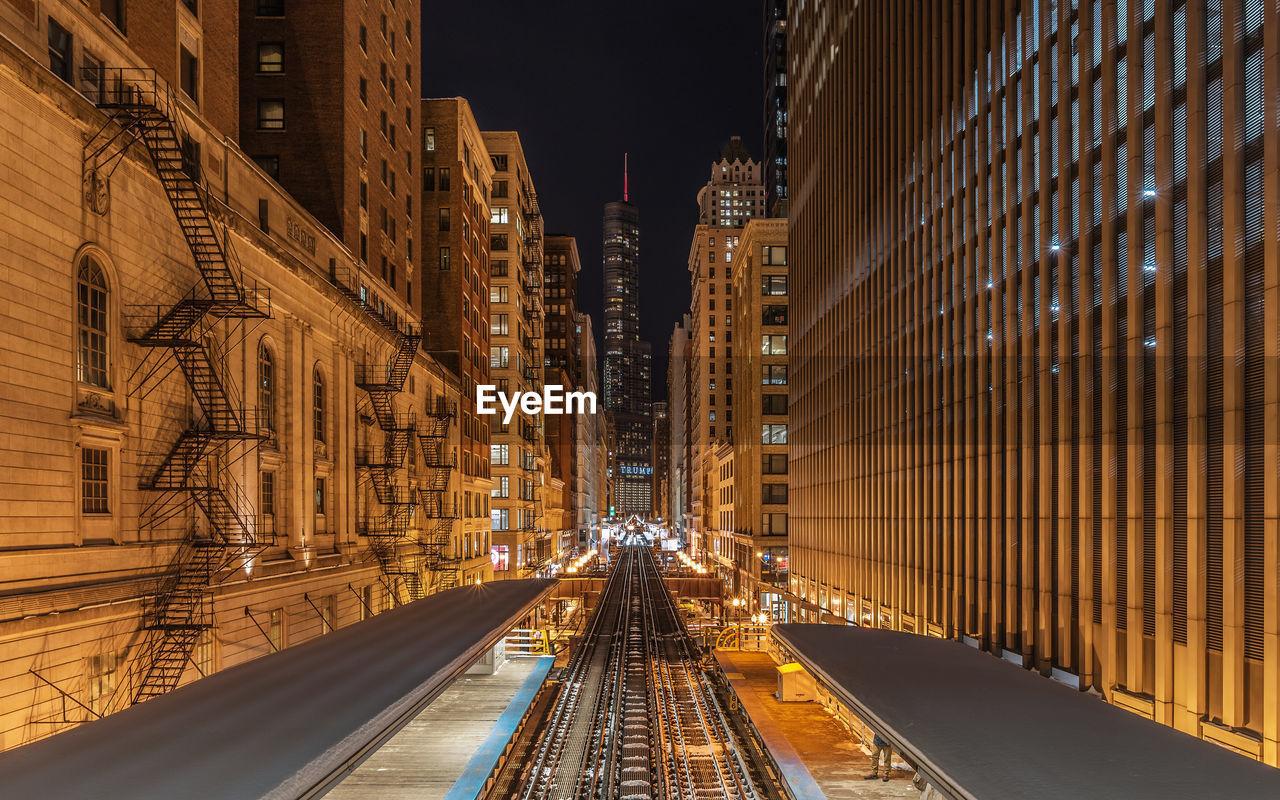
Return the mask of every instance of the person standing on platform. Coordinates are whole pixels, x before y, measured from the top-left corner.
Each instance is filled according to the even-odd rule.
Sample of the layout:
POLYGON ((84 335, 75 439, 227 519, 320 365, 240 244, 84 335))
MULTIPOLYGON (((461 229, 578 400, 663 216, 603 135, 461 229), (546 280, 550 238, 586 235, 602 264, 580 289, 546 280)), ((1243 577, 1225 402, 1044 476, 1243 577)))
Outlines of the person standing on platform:
POLYGON ((892 751, 890 743, 877 732, 873 738, 873 750, 871 758, 871 772, 864 776, 864 780, 873 780, 880 776, 882 770, 882 780, 887 783, 890 779, 890 772, 892 765, 892 751))

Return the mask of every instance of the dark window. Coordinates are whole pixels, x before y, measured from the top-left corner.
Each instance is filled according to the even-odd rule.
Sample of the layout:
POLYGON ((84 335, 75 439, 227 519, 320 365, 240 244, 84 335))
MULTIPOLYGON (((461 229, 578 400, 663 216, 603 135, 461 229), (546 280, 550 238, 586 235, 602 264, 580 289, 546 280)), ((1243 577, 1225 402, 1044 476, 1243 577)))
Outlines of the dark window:
POLYGON ((103 514, 110 513, 109 494, 109 466, 110 452, 105 449, 85 447, 82 450, 82 512, 86 514, 103 514))
POLYGON ((365 26, 361 24, 358 31, 358 41, 362 51, 367 52, 367 30, 365 26))
POLYGON ((423 180, 422 187, 423 191, 435 191, 435 172, 434 168, 423 168, 423 180))
POLYGON ((439 209, 439 231, 450 231, 450 210, 448 207, 439 209))
POLYGON ((269 16, 276 17, 284 15, 284 0, 258 0, 257 5, 257 16, 269 16))
POLYGON ((438 188, 442 191, 448 191, 450 188, 450 168, 439 168, 439 177, 438 188))
POLYGON ((508 233, 496 233, 490 235, 490 251, 504 251, 508 250, 508 233))
POLYGON ((361 180, 360 185, 360 202, 361 208, 367 210, 368 208, 368 184, 366 180, 361 180))
POLYGON ((493 164, 495 171, 507 171, 508 167, 508 155, 504 154, 491 155, 491 160, 493 164))
POLYGON ((359 96, 361 101, 364 106, 368 107, 368 97, 367 80, 363 75, 359 79, 359 96))
POLYGON ((326 426, 325 422, 326 394, 323 375, 317 367, 313 372, 313 434, 315 441, 326 442, 326 426))
POLYGON ((280 98, 272 98, 268 99, 259 99, 258 104, 258 129, 263 130, 283 130, 285 126, 285 113, 284 100, 280 98))
POLYGON ((787 395, 783 394, 764 394, 762 397, 762 414, 772 415, 787 414, 787 395))
MULTIPOLYGON (((263 42, 258 44, 258 73, 280 73, 284 71, 283 61, 284 57, 284 44, 280 42, 263 42)), ((364 83, 362 77, 361 82, 362 88, 364 83)))
POLYGON ((787 484, 773 483, 765 483, 762 488, 762 498, 761 502, 764 504, 783 504, 788 502, 788 488, 787 484))
POLYGON ((788 458, 786 453, 775 453, 773 454, 763 454, 762 459, 762 474, 769 475, 788 474, 788 458))
POLYGON ((126 0, 102 0, 101 5, 101 14, 116 27, 120 32, 124 33, 127 31, 126 24, 126 0))
POLYGON ((77 281, 79 337, 78 356, 78 377, 81 382, 104 388, 108 387, 108 362, 109 350, 108 327, 108 292, 105 278, 98 263, 87 256, 81 264, 77 281))
POLYGON ((198 0, 182 0, 182 4, 194 15, 199 16, 199 7, 198 0))
POLYGON ((183 92, 194 101, 199 102, 199 59, 184 47, 180 47, 180 81, 183 92))
POLYGON ((762 310, 762 324, 767 325, 787 325, 787 306, 765 305, 762 310))
POLYGON ((442 271, 450 271, 450 247, 441 247, 439 251, 439 269, 442 271))
POLYGON ((491 195, 494 198, 504 198, 508 197, 508 182, 505 180, 493 180, 491 195))
POLYGON ((256 164, 273 179, 279 180, 279 170, 280 160, 278 155, 258 155, 252 157, 256 164))
POLYGON ((60 78, 69 83, 72 70, 72 52, 73 36, 50 17, 48 21, 48 34, 49 66, 51 71, 60 78))

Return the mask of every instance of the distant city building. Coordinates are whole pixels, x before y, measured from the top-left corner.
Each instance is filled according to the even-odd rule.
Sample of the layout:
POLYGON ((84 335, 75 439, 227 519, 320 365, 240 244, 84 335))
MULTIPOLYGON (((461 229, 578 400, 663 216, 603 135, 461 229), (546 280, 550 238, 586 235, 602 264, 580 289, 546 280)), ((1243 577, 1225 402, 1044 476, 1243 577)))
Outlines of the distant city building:
MULTIPOLYGON (((461 380, 462 398, 458 408, 460 495, 457 511, 463 522, 456 534, 488 541, 490 534, 490 434, 492 419, 475 414, 476 385, 490 383, 489 330, 489 200, 494 169, 467 99, 443 98, 420 101, 424 133, 421 139, 421 203, 422 225, 418 238, 426 260, 417 283, 420 306, 430 311, 423 318, 423 349, 452 371, 461 380)), ((475 558, 489 558, 488 547, 476 550, 475 558)))
POLYGON ((692 324, 690 314, 684 314, 682 320, 675 325, 669 341, 667 386, 670 436, 669 465, 670 473, 667 516, 673 531, 686 540, 692 524, 692 518, 689 502, 691 495, 690 474, 690 420, 688 415, 689 397, 689 372, 691 364, 691 343, 688 335, 692 324))
MULTIPOLYGON (((545 385, 563 385, 566 391, 583 390, 582 364, 579 351, 581 340, 578 330, 581 315, 577 308, 578 274, 582 267, 574 237, 561 234, 548 234, 544 241, 544 308, 545 312, 543 369, 545 385)), ((576 495, 579 453, 577 437, 590 429, 580 423, 585 414, 542 416, 549 456, 549 474, 562 488, 561 505, 569 514, 547 528, 553 535, 553 550, 559 554, 577 543, 577 520, 573 510, 582 498, 576 495)))
MULTIPOLYGON (((575 416, 575 444, 577 451, 575 494, 574 506, 577 514, 576 522, 580 542, 586 543, 607 512, 608 503, 606 483, 607 463, 607 430, 606 415, 602 406, 598 405, 596 415, 580 414, 575 416)), ((581 377, 581 389, 599 394, 596 346, 591 315, 579 312, 575 315, 574 335, 577 340, 576 351, 578 362, 577 372, 581 377)))
MULTIPOLYGON (((202 26, 223 27, 237 12, 205 3, 198 21, 181 16, 179 42, 184 82, 189 70, 215 69, 196 82, 220 93, 237 82, 227 72, 239 64, 239 145, 266 174, 281 184, 297 202, 355 252, 363 273, 421 312, 411 294, 412 274, 421 263, 419 245, 420 96, 421 3, 413 0, 398 6, 373 6, 363 0, 314 0, 303 9, 283 2, 240 2, 238 55, 203 51, 197 44, 202 26)), ((164 63, 172 63, 173 52, 164 54, 164 63)), ((148 24, 139 13, 134 23, 148 24)), ((124 2, 111 4, 124 10, 124 2)), ((177 3, 187 9, 196 4, 177 3)))
POLYGON ((654 466, 653 485, 653 502, 651 517, 655 519, 666 518, 668 502, 670 474, 669 470, 670 446, 670 421, 667 402, 653 403, 653 445, 652 449, 654 466))
POLYGON ((734 475, 737 488, 733 498, 733 558, 738 583, 750 597, 752 610, 769 612, 773 619, 786 621, 788 608, 786 598, 789 558, 788 543, 789 505, 788 480, 788 233, 785 219, 759 219, 750 221, 744 230, 732 264, 733 329, 743 342, 732 358, 732 371, 736 381, 731 390, 735 452, 734 475))
POLYGON ((760 165, 751 159, 739 136, 733 136, 724 148, 719 161, 713 164, 709 182, 698 192, 699 222, 710 227, 742 228, 750 218, 766 216, 766 202, 760 165))
POLYGON ((860 624, 959 639, 1088 691, 1133 712, 1280 766, 1280 603, 1277 596, 1277 373, 1276 162, 1280 97, 1275 91, 1276 17, 1261 3, 1132 3, 1035 1, 931 15, 912 3, 797 3, 789 25, 791 224, 791 584, 807 620, 821 609, 860 624))
POLYGON ((787 214, 787 141, 788 120, 786 43, 787 39, 787 0, 765 0, 764 5, 764 160, 765 211, 768 215, 785 218, 787 214))
MULTIPOLYGON (((489 236, 490 240, 489 339, 490 376, 498 391, 507 394, 529 391, 541 392, 543 384, 543 262, 544 246, 540 205, 517 131, 482 132, 493 170, 490 204, 489 236)), ((490 416, 491 521, 496 565, 508 564, 506 571, 495 567, 495 578, 517 578, 535 575, 553 556, 550 530, 540 527, 542 483, 548 467, 543 416, 519 410, 506 425, 499 416, 490 416)))
POLYGON ((689 506, 694 518, 694 548, 714 553, 711 532, 719 528, 711 495, 715 492, 717 476, 712 454, 719 443, 732 440, 734 409, 732 405, 734 336, 732 325, 733 299, 731 276, 733 257, 741 238, 743 228, 749 220, 763 215, 764 200, 759 165, 748 156, 737 136, 732 138, 719 159, 711 165, 709 182, 699 191, 700 222, 695 229, 688 261, 691 285, 689 386, 688 401, 688 454, 686 465, 690 487, 689 506))
POLYGON ((614 512, 617 516, 639 515, 646 518, 651 512, 653 484, 651 397, 651 355, 649 343, 639 339, 639 211, 625 200, 606 203, 603 217, 604 365, 604 407, 611 419, 615 443, 614 512))

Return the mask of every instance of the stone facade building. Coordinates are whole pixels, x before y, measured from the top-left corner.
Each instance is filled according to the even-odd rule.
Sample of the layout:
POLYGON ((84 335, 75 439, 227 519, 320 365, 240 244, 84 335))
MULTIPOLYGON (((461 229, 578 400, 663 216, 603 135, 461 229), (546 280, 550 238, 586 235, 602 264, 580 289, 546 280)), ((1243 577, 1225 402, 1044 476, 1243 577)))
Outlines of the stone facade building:
POLYGON ((4 166, 0 221, 6 257, 0 261, 0 414, 7 434, 0 441, 0 745, 9 748, 160 694, 196 677, 295 644, 457 581, 479 579, 486 573, 463 572, 452 517, 441 512, 459 489, 456 474, 458 378, 420 350, 421 330, 403 292, 363 266, 354 248, 288 193, 236 144, 235 4, 201 3, 199 18, 182 3, 129 3, 130 18, 111 21, 79 1, 0 5, 0 161, 4 166))
POLYGON ((697 549, 715 552, 710 532, 720 529, 710 497, 716 490, 716 467, 712 452, 723 442, 732 442, 733 418, 733 356, 734 352, 732 262, 747 220, 763 215, 764 191, 758 163, 750 159, 737 136, 733 138, 718 160, 711 165, 709 181, 698 193, 700 216, 691 244, 688 262, 691 286, 688 416, 689 507, 694 519, 693 540, 697 549))

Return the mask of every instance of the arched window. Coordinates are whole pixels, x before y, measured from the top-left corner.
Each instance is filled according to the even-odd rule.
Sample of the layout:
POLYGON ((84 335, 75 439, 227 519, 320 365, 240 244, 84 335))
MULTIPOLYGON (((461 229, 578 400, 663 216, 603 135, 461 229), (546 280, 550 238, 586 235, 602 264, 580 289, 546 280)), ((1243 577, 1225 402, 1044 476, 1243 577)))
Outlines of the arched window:
POLYGON ((78 337, 77 365, 78 379, 81 383, 109 389, 108 372, 109 337, 108 332, 108 287, 101 267, 92 257, 86 256, 81 261, 77 278, 78 337))
POLYGON ((258 354, 258 404, 261 426, 268 430, 274 430, 275 390, 275 380, 273 356, 265 341, 260 343, 258 354))
POLYGON ((322 372, 317 366, 313 371, 313 414, 314 440, 321 442, 326 442, 326 404, 325 384, 322 372))

